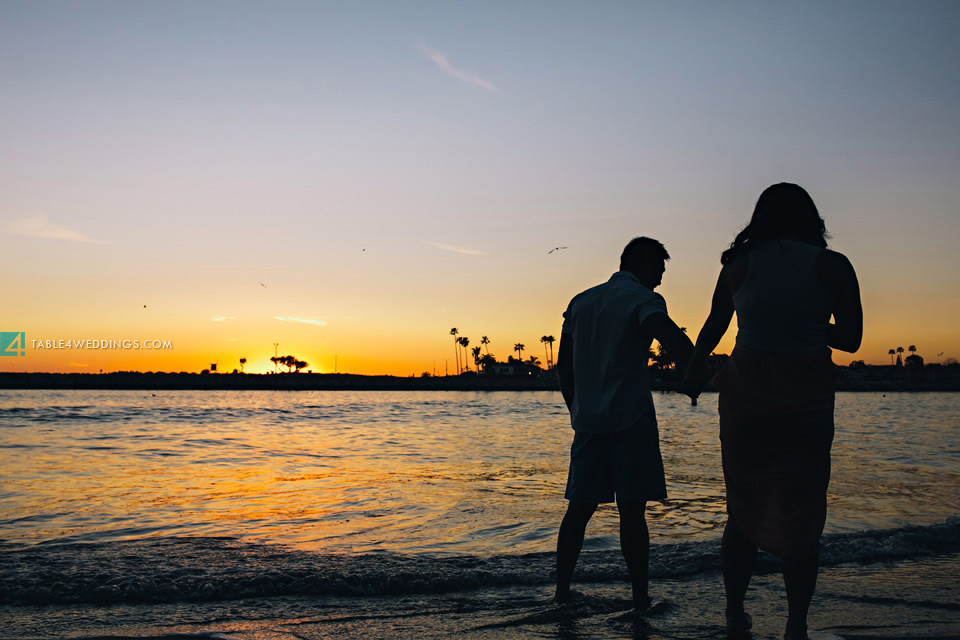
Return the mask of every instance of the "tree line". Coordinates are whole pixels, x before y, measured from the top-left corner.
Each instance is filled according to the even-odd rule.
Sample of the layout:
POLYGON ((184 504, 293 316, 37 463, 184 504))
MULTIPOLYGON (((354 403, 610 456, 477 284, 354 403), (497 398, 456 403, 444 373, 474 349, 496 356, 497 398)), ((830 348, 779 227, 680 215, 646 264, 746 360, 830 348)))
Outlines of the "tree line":
MULTIPOLYGON (((500 364, 514 365, 520 364, 541 369, 542 362, 537 356, 531 355, 524 361, 522 355, 527 346, 521 342, 515 343, 512 350, 516 352, 518 356, 508 356, 506 362, 501 362, 488 350, 491 342, 487 336, 481 336, 480 344, 470 348, 470 339, 460 334, 458 328, 452 327, 449 333, 453 338, 455 350, 455 363, 457 374, 472 371, 478 373, 489 370, 490 367, 500 364), (473 369, 469 366, 472 359, 473 369)), ((553 354, 553 344, 557 339, 551 335, 546 335, 539 338, 544 347, 546 366, 548 370, 554 367, 553 354)))
POLYGON ((914 366, 923 366, 924 362, 923 358, 917 354, 917 348, 915 345, 911 345, 906 349, 912 354, 903 359, 902 354, 904 353, 904 349, 901 345, 895 349, 891 348, 888 353, 891 357, 891 365, 896 366, 901 366, 905 365, 914 366), (894 356, 896 357, 896 361, 894 361, 894 356))

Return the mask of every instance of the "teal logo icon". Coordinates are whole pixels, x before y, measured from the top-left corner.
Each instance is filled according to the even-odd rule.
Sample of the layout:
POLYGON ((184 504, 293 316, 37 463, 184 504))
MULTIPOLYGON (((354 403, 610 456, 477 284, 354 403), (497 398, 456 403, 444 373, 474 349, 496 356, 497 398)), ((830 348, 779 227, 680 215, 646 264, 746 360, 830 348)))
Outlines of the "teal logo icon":
POLYGON ((25 356, 26 345, 25 332, 0 332, 0 356, 25 356))

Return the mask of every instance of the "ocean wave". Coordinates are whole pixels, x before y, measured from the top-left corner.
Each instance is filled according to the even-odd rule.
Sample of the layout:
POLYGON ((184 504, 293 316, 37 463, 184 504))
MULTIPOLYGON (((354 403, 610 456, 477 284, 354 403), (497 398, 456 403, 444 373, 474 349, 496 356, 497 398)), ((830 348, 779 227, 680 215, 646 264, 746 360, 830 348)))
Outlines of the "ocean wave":
MULTIPOLYGON (((25 547, 0 542, 0 604, 13 605, 213 601, 295 595, 365 596, 463 591, 488 586, 549 584, 553 579, 554 553, 483 556, 434 556, 386 553, 355 555, 316 553, 225 537, 161 537, 116 542, 77 544, 41 544, 25 547)), ((917 558, 960 552, 960 518, 954 516, 942 524, 826 535, 822 538, 821 562, 824 566, 917 558)), ((719 540, 652 545, 650 565, 651 578, 680 577, 719 570, 719 540)), ((607 582, 626 579, 626 569, 618 551, 589 551, 582 553, 577 580, 589 582, 607 582)), ((757 572, 778 571, 778 560, 761 553, 757 572)))
POLYGON ((239 416, 236 410, 222 407, 204 408, 129 406, 125 407, 67 406, 49 406, 0 408, 0 426, 19 426, 19 422, 52 423, 61 423, 73 421, 93 421, 105 423, 139 421, 151 423, 161 419, 170 422, 198 422, 213 418, 247 419, 258 414, 261 410, 241 410, 239 416))
MULTIPOLYGON (((27 423, 59 423, 82 422, 124 423, 133 421, 147 424, 162 423, 255 422, 274 424, 301 423, 305 420, 330 419, 349 424, 364 423, 371 420, 394 422, 399 418, 407 421, 413 412, 421 420, 435 420, 451 416, 462 416, 466 409, 471 417, 497 415, 502 409, 498 404, 485 400, 463 399, 423 400, 419 397, 406 401, 375 403, 367 401, 350 401, 338 396, 327 403, 310 403, 289 407, 261 406, 238 406, 234 404, 184 404, 172 405, 141 402, 141 397, 124 396, 129 404, 50 404, 24 407, 20 406, 0 407, 0 427, 17 427, 27 423)), ((531 412, 539 416, 545 411, 541 404, 513 407, 513 417, 531 412)), ((551 402, 547 415, 566 415, 561 404, 558 408, 551 402)))
POLYGON ((19 427, 27 423, 56 424, 75 422, 85 422, 120 423, 135 422, 147 424, 188 424, 214 422, 226 423, 255 421, 259 423, 284 424, 319 419, 338 419, 354 423, 359 415, 383 418, 382 412, 378 412, 378 408, 367 405, 340 405, 300 407, 295 410, 269 407, 247 408, 214 406, 208 407, 196 407, 144 406, 132 405, 120 407, 76 406, 53 406, 32 407, 0 407, 0 427, 19 427))

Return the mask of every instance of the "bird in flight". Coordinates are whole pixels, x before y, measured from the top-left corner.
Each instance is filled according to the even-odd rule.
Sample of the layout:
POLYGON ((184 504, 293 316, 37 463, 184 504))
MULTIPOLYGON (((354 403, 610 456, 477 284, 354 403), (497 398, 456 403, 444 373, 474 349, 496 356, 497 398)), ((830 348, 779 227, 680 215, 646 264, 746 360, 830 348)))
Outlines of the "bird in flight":
POLYGON ((564 247, 557 247, 548 251, 548 255, 553 253, 554 252, 562 249, 566 249, 568 247, 562 246, 564 247))
POLYGON ((265 284, 263 282, 259 282, 259 283, 262 287, 267 288, 265 284))

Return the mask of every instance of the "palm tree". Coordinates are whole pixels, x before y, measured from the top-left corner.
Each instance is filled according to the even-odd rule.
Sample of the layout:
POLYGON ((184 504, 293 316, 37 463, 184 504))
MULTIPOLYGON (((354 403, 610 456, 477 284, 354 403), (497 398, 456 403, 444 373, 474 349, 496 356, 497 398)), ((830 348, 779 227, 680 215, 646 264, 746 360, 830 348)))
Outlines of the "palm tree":
POLYGON ((457 337, 458 333, 458 329, 455 327, 450 330, 449 334, 454 337, 456 362, 457 372, 459 373, 460 369, 459 354, 459 349, 458 347, 459 341, 457 337))
POLYGON ((553 355, 552 344, 556 341, 555 337, 551 335, 548 335, 541 338, 541 341, 545 342, 548 347, 549 345, 549 356, 547 359, 547 364, 548 370, 553 364, 553 355))
POLYGON ((531 355, 525 363, 533 367, 539 367, 541 363, 537 357, 533 355, 531 355))
POLYGON ((910 345, 907 350, 913 355, 916 354, 917 349, 915 345, 910 345))
POLYGON ((486 336, 482 336, 480 343, 485 346, 486 352, 488 355, 489 353, 489 349, 487 345, 489 345, 490 341, 488 337, 486 336))
POLYGON ((662 345, 658 343, 655 351, 651 359, 653 362, 655 367, 659 369, 669 369, 672 362, 670 357, 665 350, 662 345))
POLYGON ((513 349, 515 351, 518 353, 518 360, 522 360, 522 351, 526 348, 524 347, 526 346, 521 343, 516 343, 513 349))
POLYGON ((479 368, 481 356, 480 355, 482 350, 480 346, 474 346, 471 350, 476 368, 478 374, 479 372, 479 368))
POLYGON ((902 346, 898 346, 896 350, 897 354, 897 361, 902 364, 902 355, 904 351, 904 349, 902 346))
POLYGON ((891 357, 891 365, 894 365, 894 359, 896 352, 892 347, 888 352, 888 353, 891 357))
POLYGON ((468 337, 463 337, 458 338, 458 342, 463 349, 464 350, 462 362, 464 369, 468 370, 469 368, 467 357, 467 348, 470 342, 468 337))
POLYGON ((484 372, 487 372, 490 365, 495 365, 496 361, 495 357, 487 353, 480 358, 480 363, 483 367, 484 372))
POLYGON ((247 361, 248 360, 244 357, 239 358, 239 362, 241 366, 241 373, 243 373, 243 369, 245 364, 247 361))

